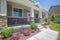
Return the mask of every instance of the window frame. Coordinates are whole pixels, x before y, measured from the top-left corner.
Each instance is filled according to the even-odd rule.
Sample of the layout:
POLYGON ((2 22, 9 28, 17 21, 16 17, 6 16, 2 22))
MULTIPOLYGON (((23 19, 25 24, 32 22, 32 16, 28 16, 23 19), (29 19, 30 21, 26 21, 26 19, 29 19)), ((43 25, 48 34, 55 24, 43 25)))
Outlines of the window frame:
MULTIPOLYGON (((22 16, 21 17, 24 17, 23 16, 23 8, 12 7, 12 17, 15 17, 15 16, 14 16, 13 16, 14 10, 14 8, 21 9, 22 11, 22 16)), ((20 16, 16 16, 17 17, 20 17, 20 16)))

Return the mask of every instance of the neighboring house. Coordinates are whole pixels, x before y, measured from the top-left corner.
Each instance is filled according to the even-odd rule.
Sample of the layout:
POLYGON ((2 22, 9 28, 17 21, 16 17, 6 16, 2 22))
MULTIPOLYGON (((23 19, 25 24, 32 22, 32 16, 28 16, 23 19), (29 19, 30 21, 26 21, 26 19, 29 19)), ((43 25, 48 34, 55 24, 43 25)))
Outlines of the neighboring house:
POLYGON ((57 18, 55 22, 60 22, 60 5, 56 5, 58 6, 52 6, 49 11, 49 20, 50 22, 51 15, 54 14, 56 15, 56 19, 57 18))
POLYGON ((0 26, 2 22, 5 23, 3 26, 15 25, 20 24, 18 25, 31 23, 33 22, 38 23, 42 23, 42 9, 39 3, 36 3, 31 0, 0 0, 0 15, 3 17, 0 17, 1 18, 4 20, 1 22, 0 21, 0 26))

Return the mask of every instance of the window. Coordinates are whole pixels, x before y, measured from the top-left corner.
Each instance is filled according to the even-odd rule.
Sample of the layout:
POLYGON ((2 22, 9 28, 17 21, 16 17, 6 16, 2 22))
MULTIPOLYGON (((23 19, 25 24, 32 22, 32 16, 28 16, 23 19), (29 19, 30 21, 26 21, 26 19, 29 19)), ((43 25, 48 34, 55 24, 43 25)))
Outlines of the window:
POLYGON ((35 18, 38 18, 38 14, 35 14, 35 18))
POLYGON ((22 9, 19 9, 19 16, 22 17, 22 9))
POLYGON ((22 17, 22 9, 20 9, 14 8, 13 13, 13 15, 11 16, 18 17, 22 17))

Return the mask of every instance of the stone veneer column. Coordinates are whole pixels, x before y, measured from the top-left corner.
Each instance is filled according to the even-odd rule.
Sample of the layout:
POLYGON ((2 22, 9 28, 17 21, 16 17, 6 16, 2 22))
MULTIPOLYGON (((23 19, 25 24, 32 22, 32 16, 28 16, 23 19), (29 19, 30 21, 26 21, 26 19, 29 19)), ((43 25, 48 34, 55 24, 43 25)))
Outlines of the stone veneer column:
POLYGON ((33 23, 34 23, 34 10, 33 6, 30 10, 30 24, 33 23))
POLYGON ((0 19, 0 26, 5 27, 7 27, 7 1, 5 0, 1 0, 1 8, 0 19))

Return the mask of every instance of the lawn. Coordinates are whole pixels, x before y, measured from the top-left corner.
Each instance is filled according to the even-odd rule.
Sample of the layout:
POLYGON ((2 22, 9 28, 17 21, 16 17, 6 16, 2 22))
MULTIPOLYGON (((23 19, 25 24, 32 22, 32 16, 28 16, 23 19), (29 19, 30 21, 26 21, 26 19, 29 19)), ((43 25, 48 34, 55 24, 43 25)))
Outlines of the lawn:
POLYGON ((60 24, 55 24, 54 27, 55 30, 59 32, 57 40, 60 40, 60 24))

